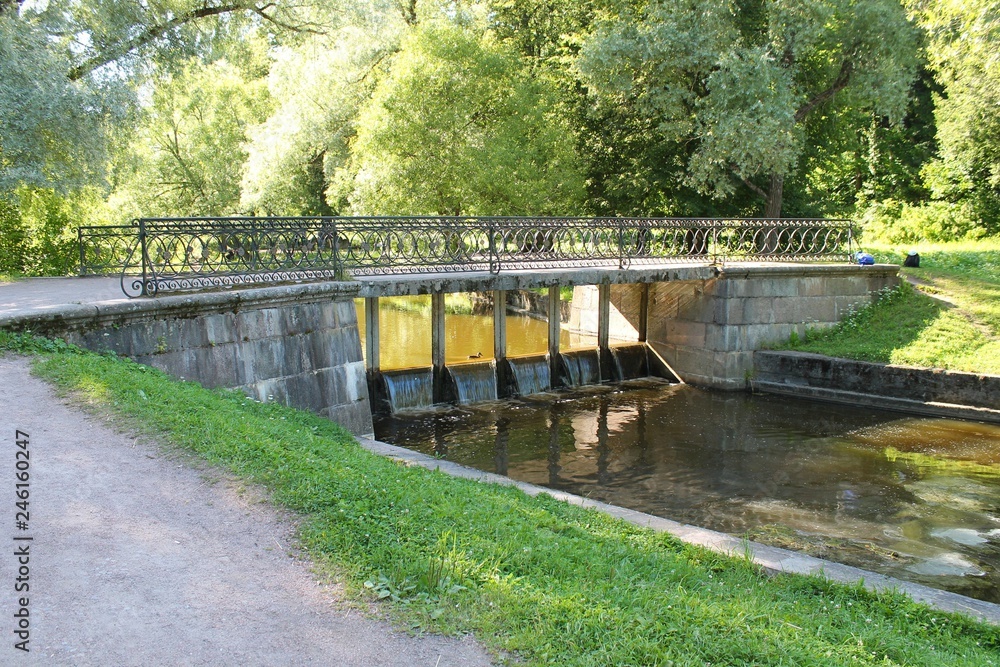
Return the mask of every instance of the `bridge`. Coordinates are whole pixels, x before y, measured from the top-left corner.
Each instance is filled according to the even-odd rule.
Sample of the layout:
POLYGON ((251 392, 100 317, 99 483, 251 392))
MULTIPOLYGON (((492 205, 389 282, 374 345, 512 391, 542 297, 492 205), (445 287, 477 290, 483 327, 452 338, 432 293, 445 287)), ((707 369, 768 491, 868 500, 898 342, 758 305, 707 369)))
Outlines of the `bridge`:
POLYGON ((737 261, 851 261, 855 234, 849 220, 788 219, 472 217, 428 216, 420 217, 285 217, 142 218, 127 226, 80 227, 79 231, 80 275, 121 273, 123 291, 130 296, 151 296, 163 292, 305 280, 339 280, 376 275, 520 271, 557 268, 614 267, 620 270, 688 261, 716 265, 737 261))
POLYGON ((545 389, 570 382, 584 360, 593 357, 591 381, 613 380, 626 351, 611 345, 612 338, 632 339, 641 370, 687 382, 723 389, 743 389, 753 369, 753 351, 811 326, 828 326, 896 280, 896 266, 860 267, 848 261, 855 248, 852 226, 845 221, 775 220, 508 218, 221 218, 174 220, 146 219, 127 226, 80 229, 81 278, 0 286, 0 326, 58 335, 92 350, 110 350, 207 385, 238 388, 259 399, 279 401, 320 412, 360 434, 371 433, 372 411, 390 398, 385 379, 395 371, 380 368, 379 299, 386 296, 431 294, 432 367, 420 370, 432 385, 431 402, 455 399, 454 382, 471 368, 445 367, 444 294, 478 291, 493 303, 494 355, 485 365, 499 396, 528 391, 514 380, 519 369, 534 363, 545 389), (508 359, 505 334, 507 294, 527 290, 542 291, 541 308, 549 322, 547 353, 535 360, 508 359), (559 327, 568 325, 597 337, 597 350, 572 354, 559 348, 559 327), (560 287, 575 288, 569 323, 561 320, 560 287), (365 299, 363 340, 355 301, 365 299), (48 295, 36 299, 39 284, 48 295))

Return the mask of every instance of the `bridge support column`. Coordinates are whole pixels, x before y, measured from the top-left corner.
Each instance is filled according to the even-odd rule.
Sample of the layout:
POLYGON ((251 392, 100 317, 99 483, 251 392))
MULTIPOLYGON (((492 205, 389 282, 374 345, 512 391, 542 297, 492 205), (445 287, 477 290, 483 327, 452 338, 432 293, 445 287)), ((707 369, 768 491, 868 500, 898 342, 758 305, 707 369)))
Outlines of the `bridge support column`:
POLYGON ((610 317, 610 307, 611 287, 609 283, 598 284, 598 342, 600 367, 599 372, 601 382, 612 379, 611 368, 612 362, 609 343, 610 317))
POLYGON ((365 302, 365 326, 366 336, 365 345, 366 353, 365 357, 366 369, 370 375, 380 370, 380 342, 379 319, 379 297, 366 297, 365 302))
POLYGON ((558 285, 549 286, 548 313, 548 345, 550 380, 551 388, 557 388, 561 386, 560 373, 560 289, 558 285))
MULTIPOLYGON (((379 392, 380 360, 380 334, 379 297, 366 297, 364 301, 365 305, 365 373, 370 401, 374 411, 382 409, 380 399, 384 392, 379 392)), ((387 406, 384 410, 388 410, 387 406)))
POLYGON ((649 283, 642 283, 641 287, 639 311, 638 322, 638 342, 645 343, 647 340, 648 316, 650 287, 649 283))
POLYGON ((440 403, 445 401, 445 363, 446 341, 445 318, 445 294, 440 292, 433 292, 432 297, 432 356, 433 378, 433 403, 440 403))
POLYGON ((510 396, 512 383, 509 374, 509 367, 506 361, 507 347, 506 290, 493 290, 493 313, 494 355, 496 370, 497 394, 500 399, 510 396))

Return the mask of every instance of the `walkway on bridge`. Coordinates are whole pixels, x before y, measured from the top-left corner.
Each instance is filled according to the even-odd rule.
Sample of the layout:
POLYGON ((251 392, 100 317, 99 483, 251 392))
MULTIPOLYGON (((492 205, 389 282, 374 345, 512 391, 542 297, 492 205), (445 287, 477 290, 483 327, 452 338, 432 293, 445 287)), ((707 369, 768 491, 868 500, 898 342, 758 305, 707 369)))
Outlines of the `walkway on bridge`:
MULTIPOLYGON (((359 285, 359 297, 426 294, 432 291, 449 292, 527 289, 555 285, 573 285, 609 283, 645 283, 675 280, 705 280, 715 276, 719 271, 707 262, 669 263, 632 269, 591 267, 579 269, 551 268, 522 271, 512 270, 497 274, 480 271, 359 276, 354 282, 359 285)), ((54 313, 71 306, 135 301, 153 298, 161 299, 193 292, 166 292, 159 296, 130 299, 122 291, 120 276, 28 278, 0 284, 0 318, 9 319, 54 313)), ((224 291, 330 282, 320 280, 277 283, 260 283, 239 287, 223 287, 209 288, 201 291, 224 291)), ((763 266, 759 263, 729 264, 725 270, 736 271, 751 266, 763 266)))

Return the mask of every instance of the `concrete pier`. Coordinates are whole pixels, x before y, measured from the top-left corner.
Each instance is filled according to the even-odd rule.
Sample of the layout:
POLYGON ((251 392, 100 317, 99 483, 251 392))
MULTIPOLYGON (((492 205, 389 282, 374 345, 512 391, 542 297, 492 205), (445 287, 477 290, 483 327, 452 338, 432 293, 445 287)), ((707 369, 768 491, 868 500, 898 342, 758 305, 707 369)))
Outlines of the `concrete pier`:
POLYGON ((559 359, 560 345, 560 289, 558 285, 549 286, 548 293, 548 351, 551 387, 557 389, 560 385, 559 381, 560 373, 559 359))

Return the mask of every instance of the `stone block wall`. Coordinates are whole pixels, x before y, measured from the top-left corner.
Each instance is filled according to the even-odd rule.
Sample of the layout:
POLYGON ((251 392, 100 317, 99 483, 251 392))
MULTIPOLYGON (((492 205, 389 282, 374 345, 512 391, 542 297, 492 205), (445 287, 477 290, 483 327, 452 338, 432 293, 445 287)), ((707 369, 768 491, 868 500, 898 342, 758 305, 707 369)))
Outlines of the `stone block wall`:
POLYGON ((325 283, 174 296, 95 305, 71 317, 34 325, 34 330, 61 336, 70 342, 95 351, 113 351, 181 378, 196 381, 206 386, 238 389, 259 400, 275 401, 324 415, 359 436, 373 433, 372 418, 354 301, 358 286, 342 283, 325 283))
POLYGON ((766 389, 783 388, 793 392, 805 388, 870 395, 926 403, 976 407, 1000 414, 1000 376, 994 376, 937 369, 926 369, 841 359, 794 351, 763 351, 755 353, 755 369, 754 384, 767 385, 766 389))
MULTIPOLYGON (((613 341, 625 341, 634 342, 640 340, 639 326, 641 297, 643 286, 639 284, 613 284, 610 291, 609 336, 613 341)), ((597 285, 579 285, 574 287, 573 296, 567 328, 571 331, 593 335, 598 334, 599 306, 599 290, 597 285)))
MULTIPOLYGON (((835 325, 853 309, 868 304, 878 291, 898 285, 898 267, 886 265, 871 266, 835 265, 794 265, 760 266, 721 268, 716 278, 698 281, 661 282, 653 284, 650 291, 647 338, 649 344, 685 382, 724 389, 743 389, 753 370, 753 353, 770 343, 786 340, 795 332, 802 336, 808 327, 823 327, 835 325)), ((640 286, 622 286, 636 290, 640 286)))

